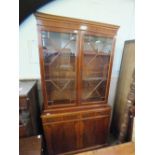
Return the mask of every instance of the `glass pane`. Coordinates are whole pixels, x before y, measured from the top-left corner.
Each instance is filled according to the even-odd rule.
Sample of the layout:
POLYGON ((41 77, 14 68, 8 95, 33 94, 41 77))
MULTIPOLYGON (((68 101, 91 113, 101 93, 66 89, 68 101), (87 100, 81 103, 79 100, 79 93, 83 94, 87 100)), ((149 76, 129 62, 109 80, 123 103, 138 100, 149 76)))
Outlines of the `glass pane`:
POLYGON ((44 57, 44 61, 45 77, 48 102, 49 105, 56 104, 72 103, 75 101, 76 97, 76 48, 77 50, 76 39, 77 38, 76 34, 68 33, 49 32, 43 31, 42 34, 42 41, 44 57))
POLYGON ((84 56, 83 61, 82 80, 82 100, 85 101, 100 101, 104 100, 105 96, 106 87, 107 77, 109 66, 110 55, 112 48, 112 39, 110 38, 101 37, 88 35, 85 35, 84 38, 83 54, 84 56))

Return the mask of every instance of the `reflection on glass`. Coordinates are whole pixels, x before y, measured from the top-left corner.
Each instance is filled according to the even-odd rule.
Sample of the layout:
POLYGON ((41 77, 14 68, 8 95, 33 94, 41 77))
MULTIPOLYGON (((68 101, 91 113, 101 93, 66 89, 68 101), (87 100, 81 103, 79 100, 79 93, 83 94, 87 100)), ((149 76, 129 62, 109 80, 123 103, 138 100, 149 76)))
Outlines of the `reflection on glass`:
POLYGON ((82 80, 82 100, 85 101, 91 101, 104 100, 105 95, 107 78, 109 66, 110 55, 112 48, 112 39, 110 38, 101 37, 89 35, 85 35, 84 38, 83 56, 84 55, 83 61, 82 80))
POLYGON ((48 100, 49 105, 50 104, 57 104, 70 103, 74 102, 74 101, 76 97, 76 82, 75 84, 76 76, 76 68, 75 64, 76 58, 76 34, 69 33, 65 33, 51 32, 43 31, 42 34, 42 43, 43 47, 44 59, 45 77, 48 100))
POLYGON ((110 38, 106 38, 94 36, 87 36, 89 35, 85 36, 84 41, 85 41, 84 44, 84 51, 86 52, 88 51, 94 53, 92 52, 97 53, 101 53, 110 54, 112 46, 112 39, 110 38))

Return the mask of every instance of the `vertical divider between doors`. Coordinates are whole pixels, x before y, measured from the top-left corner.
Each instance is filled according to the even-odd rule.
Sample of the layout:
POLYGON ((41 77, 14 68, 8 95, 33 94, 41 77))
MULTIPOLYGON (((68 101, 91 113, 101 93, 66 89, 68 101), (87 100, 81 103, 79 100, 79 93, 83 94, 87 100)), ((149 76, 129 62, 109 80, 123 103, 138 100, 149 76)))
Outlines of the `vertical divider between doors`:
POLYGON ((80 105, 81 104, 82 86, 81 88, 82 84, 82 60, 83 56, 82 53, 83 39, 83 35, 82 31, 79 31, 78 34, 78 47, 77 52, 78 50, 77 55, 77 105, 80 105))

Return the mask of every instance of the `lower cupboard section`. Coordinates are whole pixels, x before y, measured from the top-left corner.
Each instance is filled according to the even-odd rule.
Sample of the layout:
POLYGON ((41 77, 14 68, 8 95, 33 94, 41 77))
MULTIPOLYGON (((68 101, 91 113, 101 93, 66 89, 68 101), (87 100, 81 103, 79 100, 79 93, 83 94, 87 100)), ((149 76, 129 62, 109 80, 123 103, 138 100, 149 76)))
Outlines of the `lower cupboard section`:
POLYGON ((46 115, 46 114, 42 115, 42 117, 44 132, 48 153, 49 155, 68 154, 73 154, 72 152, 74 151, 74 155, 77 151, 78 152, 83 149, 86 149, 90 147, 100 146, 106 144, 109 128, 110 115, 111 111, 109 106, 109 108, 103 109, 99 109, 82 112, 83 111, 77 112, 68 113, 62 114, 50 114, 46 115))

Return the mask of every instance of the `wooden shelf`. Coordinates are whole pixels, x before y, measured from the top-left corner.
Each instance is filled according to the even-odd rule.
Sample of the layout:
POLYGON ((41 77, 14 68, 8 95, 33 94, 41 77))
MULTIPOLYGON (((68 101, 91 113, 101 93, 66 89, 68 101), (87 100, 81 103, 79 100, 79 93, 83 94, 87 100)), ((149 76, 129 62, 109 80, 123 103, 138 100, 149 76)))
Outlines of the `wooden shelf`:
POLYGON ((47 82, 51 82, 51 80, 54 81, 67 81, 69 80, 73 81, 77 79, 75 78, 49 78, 44 80, 47 82))
MULTIPOLYGON (((110 54, 109 53, 99 52, 86 51, 82 52, 85 54, 83 55, 90 55, 95 56, 93 55, 102 56, 110 56, 110 54)), ((111 53, 111 52, 110 51, 110 53, 111 53)))
MULTIPOLYGON (((103 80, 103 77, 91 77, 89 78, 84 78, 81 80, 86 81, 92 81, 103 80)), ((105 78, 104 80, 106 80, 105 78)))
MULTIPOLYGON (((51 82, 51 80, 54 81, 65 81, 72 80, 73 81, 77 79, 75 78, 49 78, 44 80, 47 82, 51 82)), ((81 80, 86 81, 94 81, 101 80, 105 81, 107 80, 102 78, 104 77, 92 77, 88 78, 84 78, 81 80)))

